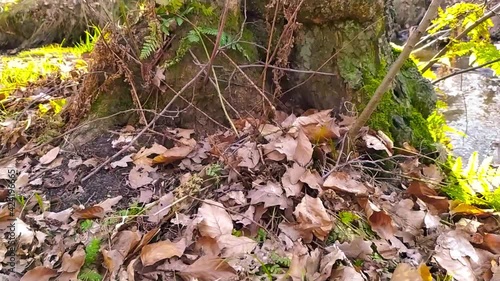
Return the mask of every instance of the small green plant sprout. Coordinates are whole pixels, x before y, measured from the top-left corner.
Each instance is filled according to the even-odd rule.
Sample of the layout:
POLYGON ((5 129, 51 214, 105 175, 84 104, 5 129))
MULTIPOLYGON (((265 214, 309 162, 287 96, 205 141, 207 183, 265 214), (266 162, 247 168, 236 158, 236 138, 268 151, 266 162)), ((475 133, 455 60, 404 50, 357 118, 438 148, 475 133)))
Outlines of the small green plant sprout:
POLYGON ((83 268, 85 269, 81 270, 78 276, 78 279, 84 281, 99 281, 103 280, 103 276, 94 270, 87 268, 83 268))
POLYGON ((94 264, 97 260, 98 256, 100 252, 101 240, 96 238, 93 238, 86 247, 85 250, 86 255, 85 256, 85 264, 86 266, 90 266, 94 264))
POLYGON ((80 229, 82 232, 86 232, 92 227, 93 223, 93 221, 89 219, 87 219, 81 222, 80 223, 80 229))

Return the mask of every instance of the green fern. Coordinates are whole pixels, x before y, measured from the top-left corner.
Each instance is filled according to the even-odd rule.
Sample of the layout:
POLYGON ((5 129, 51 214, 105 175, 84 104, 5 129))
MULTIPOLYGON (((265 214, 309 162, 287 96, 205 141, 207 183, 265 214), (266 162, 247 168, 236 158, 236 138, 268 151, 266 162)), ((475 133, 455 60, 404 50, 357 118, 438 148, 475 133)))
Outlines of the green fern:
MULTIPOLYGON (((492 20, 488 19, 477 26, 467 34, 467 41, 458 41, 453 39, 444 57, 449 59, 464 56, 470 56, 470 66, 477 66, 492 61, 500 56, 500 51, 492 44, 490 39, 489 28, 493 26, 492 20)), ((484 15, 485 7, 482 5, 470 3, 459 3, 447 8, 445 11, 440 10, 438 18, 433 21, 433 26, 429 31, 430 35, 446 28, 450 28, 453 30, 464 30, 474 23, 484 15)), ((486 66, 496 72, 497 75, 500 75, 500 61, 486 66)))
POLYGON ((497 211, 500 211, 500 167, 495 169, 491 165, 493 157, 485 158, 480 164, 477 152, 473 152, 469 160, 465 169, 462 166, 462 160, 459 156, 455 161, 451 160, 451 172, 449 185, 442 190, 452 198, 468 204, 472 204, 482 206, 489 208, 493 208, 497 211))
POLYGON ((161 44, 162 38, 161 34, 158 29, 158 25, 154 22, 150 22, 149 24, 149 28, 150 34, 145 37, 145 40, 142 48, 140 54, 140 58, 141 60, 145 59, 149 57, 160 48, 161 44))
MULTIPOLYGON (((218 34, 218 29, 210 27, 199 27, 189 31, 186 36, 181 39, 179 47, 177 50, 176 55, 173 59, 166 62, 165 65, 166 68, 170 67, 180 62, 185 55, 194 44, 199 43, 203 40, 202 36, 209 36, 216 37, 218 34)), ((241 44, 236 41, 233 36, 225 32, 222 32, 219 44, 220 48, 225 48, 237 51, 243 55, 250 62, 250 55, 241 44)))
POLYGON ((79 273, 78 278, 79 280, 86 281, 101 281, 103 278, 99 273, 93 270, 86 268, 79 273))
POLYGON ((92 265, 96 261, 100 251, 101 240, 96 238, 93 238, 86 247, 85 250, 86 253, 85 258, 85 265, 92 265))

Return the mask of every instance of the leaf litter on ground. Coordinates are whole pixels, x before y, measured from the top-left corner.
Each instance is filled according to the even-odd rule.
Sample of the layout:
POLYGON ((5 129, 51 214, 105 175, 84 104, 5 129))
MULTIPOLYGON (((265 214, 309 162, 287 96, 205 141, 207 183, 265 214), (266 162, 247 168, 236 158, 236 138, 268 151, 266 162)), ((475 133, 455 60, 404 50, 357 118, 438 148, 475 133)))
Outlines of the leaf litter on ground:
MULTIPOLYGON (((20 157, 13 161, 0 163, 2 170, 14 168, 24 175, 15 185, 15 196, 7 194, 0 206, 0 224, 4 233, 0 246, 1 276, 10 280, 76 280, 91 272, 106 280, 223 280, 430 280, 450 275, 457 280, 496 280, 499 275, 500 237, 496 213, 462 202, 451 201, 438 191, 444 176, 437 166, 421 164, 417 152, 399 159, 393 143, 384 133, 365 128, 356 145, 356 154, 348 159, 340 153, 353 118, 348 116, 332 117, 330 110, 318 111, 312 110, 301 116, 278 114, 280 120, 266 122, 249 118, 236 120, 240 137, 228 131, 198 139, 193 139, 194 131, 180 128, 165 130, 172 142, 168 144, 157 142, 132 150, 120 159, 111 163, 102 174, 114 174, 120 177, 119 185, 125 193, 93 203, 75 201, 72 207, 55 211, 43 193, 47 185, 45 176, 61 170, 60 175, 71 175, 61 186, 67 186, 95 167, 99 160, 83 155, 76 157, 59 147, 20 157), (384 182, 362 166, 375 153, 398 163, 397 168, 390 171, 395 177, 384 182), (16 248, 9 247, 8 228, 14 216, 16 248), (12 256, 17 260, 9 275, 6 269, 12 256)), ((108 145, 113 148, 129 140, 134 128, 128 128, 108 145)), ((9 181, 9 175, 0 173, 0 180, 9 181)), ((74 190, 86 192, 85 185, 74 190)))

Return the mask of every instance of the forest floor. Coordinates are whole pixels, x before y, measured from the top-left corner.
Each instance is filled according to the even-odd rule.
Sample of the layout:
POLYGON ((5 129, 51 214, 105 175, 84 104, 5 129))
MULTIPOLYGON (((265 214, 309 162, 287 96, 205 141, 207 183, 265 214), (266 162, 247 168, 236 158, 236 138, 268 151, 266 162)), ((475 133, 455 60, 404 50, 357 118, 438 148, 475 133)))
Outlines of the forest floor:
POLYGON ((65 110, 66 98, 75 94, 85 73, 85 61, 78 57, 84 52, 48 54, 46 49, 39 59, 47 63, 34 64, 35 53, 25 54, 29 59, 4 57, 0 69, 2 116, 0 127, 1 152, 0 179, 5 187, 0 192, 0 224, 4 235, 0 250, 2 280, 42 281, 49 280, 393 280, 469 280, 500 280, 499 260, 500 242, 498 214, 448 197, 441 191, 442 187, 452 184, 442 165, 410 146, 398 148, 382 133, 365 128, 356 143, 356 151, 346 156, 341 153, 346 145, 346 133, 355 118, 347 116, 331 116, 330 111, 309 110, 300 117, 279 112, 273 120, 263 121, 248 118, 234 121, 239 134, 229 131, 203 137, 188 128, 157 127, 141 136, 137 143, 130 143, 141 129, 130 126, 110 130, 82 147, 72 147, 68 135, 59 135, 64 124, 59 115, 65 110), (126 146, 126 153, 116 155, 126 146))

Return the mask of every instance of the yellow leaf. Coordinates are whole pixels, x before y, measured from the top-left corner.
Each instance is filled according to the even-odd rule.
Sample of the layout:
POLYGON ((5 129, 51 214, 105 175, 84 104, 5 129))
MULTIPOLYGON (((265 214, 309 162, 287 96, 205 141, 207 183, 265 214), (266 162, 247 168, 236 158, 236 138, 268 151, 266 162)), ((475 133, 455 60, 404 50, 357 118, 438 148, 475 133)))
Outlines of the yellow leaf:
POLYGON ((430 272, 430 268, 424 264, 421 264, 418 269, 421 277, 423 281, 433 281, 432 276, 430 272))

